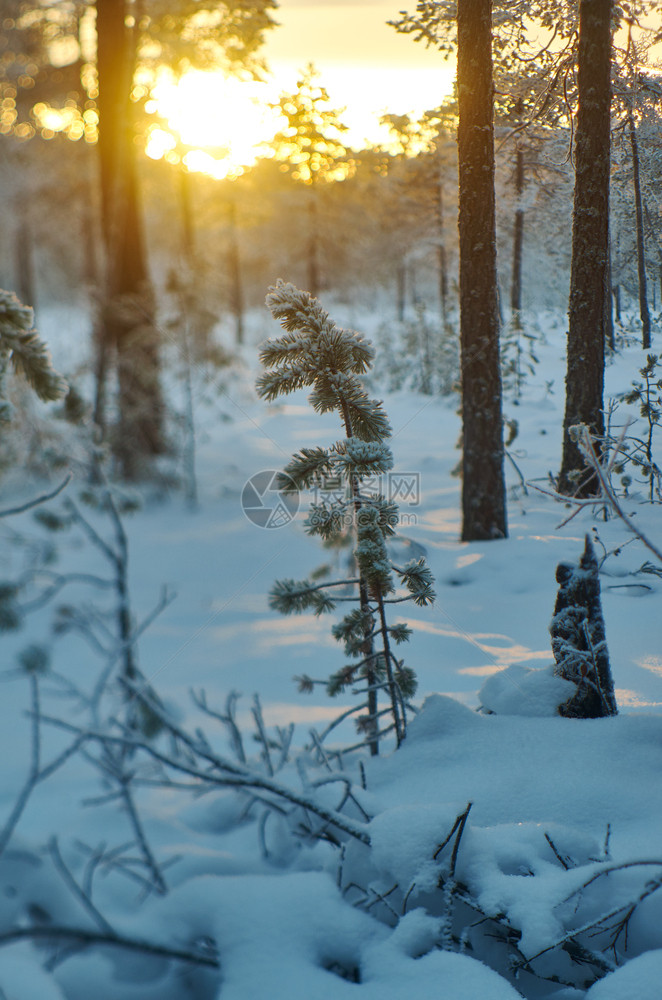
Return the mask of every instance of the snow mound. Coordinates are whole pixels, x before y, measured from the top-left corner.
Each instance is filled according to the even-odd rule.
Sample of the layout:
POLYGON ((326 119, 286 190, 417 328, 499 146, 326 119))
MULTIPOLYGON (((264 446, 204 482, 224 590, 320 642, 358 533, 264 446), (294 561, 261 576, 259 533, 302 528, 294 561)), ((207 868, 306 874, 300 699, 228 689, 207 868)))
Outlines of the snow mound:
POLYGON ((662 994, 662 950, 656 950, 642 954, 592 986, 586 994, 586 1000, 658 1000, 662 994))
POLYGON ((576 692, 576 685, 553 674, 553 664, 545 668, 528 668, 520 664, 514 664, 489 677, 479 691, 479 701, 484 711, 502 715, 517 715, 535 717, 556 715, 558 707, 570 699, 576 692))
POLYGON ((15 949, 15 954, 3 953, 0 968, 0 996, 5 1000, 64 1000, 64 996, 53 980, 40 966, 38 959, 20 954, 21 949, 15 949))
POLYGON ((410 723, 407 732, 407 745, 424 740, 437 739, 442 735, 451 735, 455 733, 465 734, 471 725, 480 725, 481 721, 474 711, 453 698, 438 694, 432 694, 425 699, 421 710, 410 723))

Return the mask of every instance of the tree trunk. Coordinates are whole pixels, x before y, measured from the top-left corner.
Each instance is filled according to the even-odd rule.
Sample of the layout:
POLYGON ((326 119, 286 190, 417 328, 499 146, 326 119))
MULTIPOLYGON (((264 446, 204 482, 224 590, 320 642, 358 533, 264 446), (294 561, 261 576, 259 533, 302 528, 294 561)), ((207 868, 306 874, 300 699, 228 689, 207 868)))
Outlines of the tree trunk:
POLYGON ((622 321, 621 312, 621 289, 619 284, 615 284, 612 289, 614 304, 615 320, 620 325, 622 321))
POLYGON ((396 278, 397 320, 402 323, 404 321, 406 300, 406 265, 404 260, 399 260, 397 265, 396 278))
POLYGON ((652 242, 656 252, 658 260, 658 278, 660 286, 660 296, 662 305, 662 248, 658 236, 658 232, 649 209, 647 202, 642 198, 645 219, 647 223, 649 236, 652 242))
POLYGON ((493 95, 491 38, 491 0, 459 0, 457 7, 458 48, 457 75, 459 110, 458 142, 459 180, 460 316, 463 436, 462 541, 502 538, 507 535, 500 367, 494 181, 493 95))
POLYGON ((437 193, 436 205, 437 211, 438 259, 438 278, 440 313, 442 324, 442 332, 445 332, 447 325, 447 303, 448 291, 447 258, 445 239, 444 214, 444 175, 441 145, 441 138, 439 137, 437 154, 438 156, 437 193))
POLYGON ((15 282, 16 292, 22 303, 35 309, 36 303, 35 275, 33 261, 33 243, 28 213, 25 204, 19 214, 20 220, 15 232, 15 282))
POLYGON ((159 348, 154 316, 155 303, 147 269, 142 220, 140 216, 130 97, 135 56, 133 39, 125 25, 125 3, 121 0, 97 0, 97 20, 99 96, 99 147, 101 182, 102 227, 106 252, 106 293, 102 321, 102 349, 107 359, 110 346, 116 351, 118 377, 118 421, 113 442, 113 450, 122 474, 126 479, 136 479, 143 473, 146 460, 164 450, 164 407, 160 383, 159 348))
POLYGON ((244 296, 243 291, 237 220, 237 208, 235 199, 232 195, 228 203, 229 237, 227 262, 230 285, 230 303, 235 322, 235 338, 238 345, 244 344, 244 296))
POLYGON ((631 106, 628 110, 628 119, 629 135, 632 155, 633 181, 635 204, 636 236, 639 294, 640 317, 642 326, 642 347, 645 351, 651 348, 651 323, 648 302, 645 255, 644 222, 640 176, 640 165, 637 135, 633 111, 631 106))
POLYGON ((605 333, 605 344, 612 353, 615 351, 615 337, 614 328, 613 305, 612 273, 611 254, 611 241, 609 238, 608 246, 607 278, 604 293, 604 311, 605 333))
POLYGON ((181 240, 183 256, 188 265, 192 264, 195 254, 195 229, 192 204, 190 174, 187 168, 181 163, 178 173, 178 191, 181 221, 181 240))
POLYGON ((310 186, 310 193, 308 205, 308 245, 307 276, 308 290, 315 298, 318 294, 320 281, 319 274, 318 249, 318 191, 313 181, 310 186))
POLYGON ((597 488, 596 478, 569 434, 569 428, 579 423, 586 424, 594 435, 601 437, 604 432, 603 407, 605 338, 605 290, 608 281, 611 69, 611 23, 612 3, 605 0, 580 0, 579 16, 578 97, 569 325, 567 352, 566 397, 563 436, 563 454, 557 489, 564 493, 590 497, 597 488))
POLYGON ((512 269, 511 280, 511 310, 514 317, 518 317, 521 311, 522 299, 522 266, 523 248, 524 210, 522 204, 522 197, 524 189, 524 151, 519 143, 516 152, 515 179, 515 185, 516 207, 514 221, 512 269))

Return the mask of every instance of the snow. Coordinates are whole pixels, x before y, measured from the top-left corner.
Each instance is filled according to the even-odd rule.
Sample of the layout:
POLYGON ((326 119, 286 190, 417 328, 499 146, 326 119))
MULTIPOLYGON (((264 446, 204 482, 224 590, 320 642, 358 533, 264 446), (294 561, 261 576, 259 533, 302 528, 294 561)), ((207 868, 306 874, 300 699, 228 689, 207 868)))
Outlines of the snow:
POLYGON ((575 692, 575 685, 553 674, 553 667, 532 669, 520 664, 513 664, 504 670, 491 676, 482 686, 478 695, 482 709, 502 715, 548 716, 557 714, 558 707, 566 702, 575 692))
POLYGON ((20 948, 13 949, 13 954, 2 956, 0 963, 0 990, 5 1000, 65 1000, 64 994, 60 990, 50 975, 44 972, 35 961, 30 947, 25 945, 20 948))
MULTIPOLYGON (((416 1000, 441 995, 446 1000, 659 1000, 662 977, 662 891, 652 891, 639 903, 613 951, 602 936, 580 939, 606 957, 600 980, 557 945, 569 932, 629 905, 661 878, 659 776, 662 769, 662 658, 659 651, 660 576, 638 571, 653 556, 615 519, 604 521, 590 508, 563 524, 571 512, 520 479, 508 464, 510 539, 487 543, 460 543, 456 401, 400 392, 386 396, 395 473, 418 475, 416 494, 399 496, 403 523, 390 553, 398 565, 426 554, 439 598, 433 608, 393 605, 392 621, 413 627, 405 658, 418 675, 419 694, 402 749, 344 764, 357 805, 346 804, 347 815, 370 832, 370 846, 342 834, 342 846, 301 838, 302 810, 261 820, 261 805, 227 788, 196 795, 180 787, 135 789, 146 835, 165 872, 169 893, 144 899, 140 887, 116 869, 100 866, 93 879, 95 904, 119 934, 180 949, 218 950, 219 970, 107 946, 63 951, 52 968, 49 950, 23 940, 0 946, 0 994, 11 1000, 239 1000, 267 996, 280 1000, 416 1000), (572 687, 552 674, 548 627, 555 601, 557 562, 577 563, 588 531, 602 557, 601 586, 608 645, 620 715, 582 722, 554 714, 572 687), (518 952, 544 974, 560 973, 560 983, 512 973, 512 953, 494 938, 503 922, 518 930, 518 952), (468 915, 467 893, 483 912, 468 915), (461 835, 455 825, 471 803, 461 835)), ((178 594, 140 639, 139 665, 182 727, 202 726, 217 753, 232 755, 227 731, 202 714, 189 698, 189 688, 205 689, 209 704, 221 712, 229 691, 244 692, 236 712, 250 766, 262 768, 249 697, 259 691, 269 732, 295 721, 295 754, 353 701, 349 691, 338 700, 297 692, 291 676, 304 673, 324 680, 342 664, 342 651, 331 635, 332 616, 281 617, 268 608, 268 591, 278 577, 304 578, 323 561, 344 573, 344 555, 324 550, 303 532, 307 498, 291 524, 262 530, 245 518, 239 502, 245 481, 260 470, 279 470, 300 447, 333 443, 343 432, 331 414, 313 415, 304 392, 277 405, 260 403, 253 392, 257 341, 275 330, 262 316, 224 393, 222 408, 200 403, 199 510, 189 512, 176 489, 147 497, 143 510, 127 520, 132 602, 139 620, 153 608, 164 583, 178 594)), ((94 919, 66 887, 46 843, 54 834, 68 869, 82 881, 94 849, 113 849, 133 839, 126 814, 114 800, 87 807, 83 801, 103 794, 98 772, 79 755, 35 790, 0 866, 0 935, 37 918, 93 930, 94 919)), ((520 428, 513 455, 526 480, 547 488, 547 471, 557 468, 563 392, 550 395, 546 383, 563 384, 563 339, 550 325, 537 376, 531 376, 516 410, 520 428)), ((26 681, 7 673, 0 703, 0 829, 27 775, 30 740, 26 681)), ((53 644, 53 669, 89 691, 102 664, 76 634, 51 639, 49 608, 35 613, 22 633, 2 636, 7 671, 29 641, 53 644)), ((315 786, 330 773, 302 754, 302 768, 288 762, 277 780, 336 809, 346 788, 341 781, 315 786)), ((76 533, 57 535, 58 569, 102 573, 99 555, 76 533)), ((626 348, 607 372, 607 396, 626 389, 641 362, 640 351, 626 348)), ((644 487, 625 504, 644 530, 659 541, 659 508, 645 503, 644 487)), ((47 677, 41 683, 44 712, 83 720, 47 677)), ((333 318, 371 335, 380 317, 341 315, 333 318)), ((43 727, 43 757, 46 762, 64 745, 62 734, 43 727)), ((22 564, 20 551, 7 544, 2 575, 12 579, 22 564)), ((73 349, 47 320, 56 364, 73 349)), ((79 584, 63 593, 62 600, 95 602, 99 595, 79 584)), ((350 720, 332 732, 329 747, 355 741, 350 720)), ((11 520, 11 528, 44 538, 28 514, 11 520)))
POLYGON ((586 1000, 631 1000, 636 997, 636 1000, 658 1000, 662 981, 662 950, 654 950, 638 957, 594 985, 586 995, 586 1000))

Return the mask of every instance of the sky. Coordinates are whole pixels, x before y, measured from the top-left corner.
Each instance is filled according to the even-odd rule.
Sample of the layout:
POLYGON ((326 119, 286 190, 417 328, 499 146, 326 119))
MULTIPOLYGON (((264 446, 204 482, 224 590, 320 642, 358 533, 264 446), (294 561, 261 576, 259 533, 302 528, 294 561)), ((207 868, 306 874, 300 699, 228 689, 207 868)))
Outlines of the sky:
POLYGON ((451 90, 454 77, 454 66, 444 61, 439 52, 398 33, 385 22, 396 17, 401 9, 415 7, 415 0, 321 0, 282 0, 275 16, 281 26, 268 33, 264 54, 279 84, 290 89, 295 86, 298 71, 312 61, 321 72, 321 80, 336 105, 347 109, 343 118, 352 130, 352 139, 379 138, 377 118, 385 112, 420 112, 437 106, 451 90))

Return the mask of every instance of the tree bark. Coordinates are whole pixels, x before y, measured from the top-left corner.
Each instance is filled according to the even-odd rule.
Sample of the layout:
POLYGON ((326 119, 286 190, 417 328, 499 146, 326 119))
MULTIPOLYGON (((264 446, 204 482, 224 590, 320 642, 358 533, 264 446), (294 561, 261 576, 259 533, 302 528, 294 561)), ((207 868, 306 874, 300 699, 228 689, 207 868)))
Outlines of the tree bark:
POLYGON ((457 72, 459 111, 458 137, 459 179, 460 316, 463 442, 462 540, 501 539, 507 535, 499 341, 494 178, 493 91, 491 38, 491 0, 459 0, 457 7, 458 49, 457 72))
MULTIPOLYGON (((97 63, 99 83, 99 145, 101 188, 102 225, 106 254, 106 290, 102 321, 100 353, 106 361, 97 367, 100 378, 106 379, 109 357, 114 349, 117 362, 118 386, 118 420, 112 443, 121 474, 128 479, 135 479, 145 472, 145 461, 164 450, 164 406, 160 382, 159 344, 155 324, 155 303, 147 267, 142 220, 140 212, 130 97, 135 59, 134 41, 125 24, 125 0, 97 0, 97 63)), ((103 389, 97 396, 103 398, 103 389)))
POLYGON ((564 493, 590 497, 597 488, 596 478, 568 433, 570 427, 583 422, 597 438, 604 434, 603 403, 605 343, 605 290, 608 285, 611 69, 611 0, 580 0, 579 17, 578 98, 575 162, 575 177, 566 387, 562 461, 557 488, 564 493))

